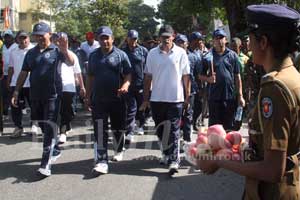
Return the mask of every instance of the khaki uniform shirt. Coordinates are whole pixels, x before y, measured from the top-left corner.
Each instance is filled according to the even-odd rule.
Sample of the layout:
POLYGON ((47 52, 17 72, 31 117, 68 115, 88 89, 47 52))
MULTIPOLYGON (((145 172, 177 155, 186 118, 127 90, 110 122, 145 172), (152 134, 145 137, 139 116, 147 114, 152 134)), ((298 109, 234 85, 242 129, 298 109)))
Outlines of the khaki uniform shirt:
POLYGON ((245 199, 258 200, 296 199, 300 199, 299 176, 299 165, 297 157, 294 155, 299 152, 300 142, 300 121, 299 117, 300 97, 300 75, 293 65, 292 60, 289 58, 283 61, 283 65, 278 67, 279 71, 274 71, 265 75, 262 79, 260 94, 258 100, 258 104, 253 111, 249 123, 249 145, 256 150, 257 157, 259 160, 263 160, 264 150, 270 150, 283 151, 287 152, 287 156, 292 156, 295 166, 291 171, 286 171, 284 176, 280 183, 271 183, 246 177, 245 199))

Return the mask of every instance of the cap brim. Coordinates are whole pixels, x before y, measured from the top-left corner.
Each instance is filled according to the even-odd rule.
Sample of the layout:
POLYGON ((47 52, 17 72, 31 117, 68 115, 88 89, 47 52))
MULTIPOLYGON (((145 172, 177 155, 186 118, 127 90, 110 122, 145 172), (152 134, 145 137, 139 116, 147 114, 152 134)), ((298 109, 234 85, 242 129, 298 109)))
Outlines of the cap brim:
POLYGON ((22 33, 17 36, 19 37, 28 37, 29 35, 25 33, 22 34, 22 33))
POLYGON ((110 36, 108 37, 112 36, 112 34, 104 33, 98 35, 101 36, 110 36))
POLYGON ((223 37, 226 37, 226 35, 222 34, 218 34, 213 37, 221 37, 219 36, 223 37))
POLYGON ((166 33, 161 33, 161 36, 165 36, 169 37, 173 35, 172 33, 164 32, 166 33))
POLYGON ((44 35, 49 32, 38 31, 37 32, 33 32, 32 35, 44 35))

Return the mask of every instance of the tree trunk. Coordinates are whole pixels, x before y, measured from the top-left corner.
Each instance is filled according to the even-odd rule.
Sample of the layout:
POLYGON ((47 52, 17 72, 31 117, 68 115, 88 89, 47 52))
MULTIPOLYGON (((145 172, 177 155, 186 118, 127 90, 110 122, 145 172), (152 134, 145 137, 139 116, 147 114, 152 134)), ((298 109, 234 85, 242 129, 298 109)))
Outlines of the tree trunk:
POLYGON ((240 0, 225 0, 224 2, 224 6, 227 13, 227 18, 228 20, 231 37, 235 37, 236 36, 240 33, 245 31, 246 29, 246 23, 243 6, 240 0))

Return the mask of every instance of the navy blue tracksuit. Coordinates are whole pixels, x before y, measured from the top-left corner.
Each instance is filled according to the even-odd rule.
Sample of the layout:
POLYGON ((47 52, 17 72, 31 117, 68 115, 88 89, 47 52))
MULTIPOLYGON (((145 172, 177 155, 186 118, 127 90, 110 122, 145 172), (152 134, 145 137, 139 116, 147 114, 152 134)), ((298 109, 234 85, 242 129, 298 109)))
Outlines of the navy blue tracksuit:
POLYGON ((116 152, 122 152, 124 144, 125 143, 123 130, 125 129, 126 115, 126 104, 123 96, 117 96, 117 91, 123 83, 123 76, 126 75, 131 74, 131 65, 127 56, 123 51, 115 47, 112 50, 109 54, 103 54, 100 47, 90 54, 88 65, 88 76, 95 78, 92 87, 92 95, 91 99, 92 107, 92 115, 94 126, 94 135, 97 146, 97 162, 108 161, 107 143, 108 137, 108 118, 110 118, 111 125, 111 129, 115 137, 114 148, 116 152))
POLYGON ((145 116, 144 112, 139 111, 139 108, 143 101, 143 89, 144 71, 148 50, 144 47, 139 45, 132 50, 127 46, 123 49, 124 51, 127 55, 130 61, 132 68, 132 81, 129 90, 128 94, 126 94, 127 114, 126 127, 126 131, 127 129, 126 135, 131 134, 133 134, 134 129, 135 125, 135 119, 137 119, 138 123, 137 122, 138 127, 143 127, 145 123, 145 116))

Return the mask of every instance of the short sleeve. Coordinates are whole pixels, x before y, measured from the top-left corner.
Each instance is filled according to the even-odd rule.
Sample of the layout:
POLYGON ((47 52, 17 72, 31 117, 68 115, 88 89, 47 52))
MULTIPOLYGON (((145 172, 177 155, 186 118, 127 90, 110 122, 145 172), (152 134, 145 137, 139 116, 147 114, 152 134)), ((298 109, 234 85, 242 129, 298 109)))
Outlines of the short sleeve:
POLYGON ((14 62, 13 57, 13 52, 15 51, 11 51, 10 54, 9 59, 9 63, 8 67, 12 67, 13 69, 14 65, 14 64, 13 60, 14 62))
POLYGON ((95 54, 96 56, 96 52, 93 52, 89 57, 88 63, 88 67, 87 72, 89 76, 94 76, 95 70, 95 61, 94 57, 96 57, 95 54))
POLYGON ((260 99, 260 111, 262 122, 264 142, 264 146, 265 150, 273 150, 286 151, 288 146, 288 139, 291 127, 291 120, 292 122, 291 116, 290 103, 282 88, 275 83, 267 83, 262 87, 260 99))
POLYGON ((195 57, 195 63, 194 72, 194 76, 196 77, 200 74, 201 74, 202 69, 203 71, 203 67, 202 63, 201 58, 200 58, 196 56, 195 57))
POLYGON ((200 73, 202 75, 206 76, 210 65, 211 64, 211 60, 213 59, 212 55, 208 54, 210 55, 207 55, 204 57, 203 58, 201 61, 201 65, 202 67, 200 73))
POLYGON ((152 73, 153 60, 152 56, 153 52, 152 54, 153 51, 151 50, 148 55, 146 60, 146 64, 144 73, 147 74, 148 74, 152 75, 153 71, 152 73))
POLYGON ((22 71, 24 71, 28 72, 32 70, 30 62, 32 60, 34 60, 30 58, 30 53, 32 51, 29 51, 29 53, 28 51, 26 55, 25 55, 22 67, 22 71))
POLYGON ((236 53, 233 53, 233 65, 234 69, 233 70, 234 74, 240 74, 241 64, 238 57, 236 53))
POLYGON ((125 52, 122 52, 122 66, 123 70, 122 70, 124 75, 126 75, 132 73, 132 69, 131 64, 127 55, 125 52))
POLYGON ((81 73, 81 68, 80 67, 79 60, 76 54, 72 53, 74 60, 74 70, 75 74, 77 74, 81 73))
POLYGON ((187 53, 184 52, 182 55, 180 62, 180 65, 182 70, 182 74, 185 75, 190 74, 190 66, 188 58, 187 53))

